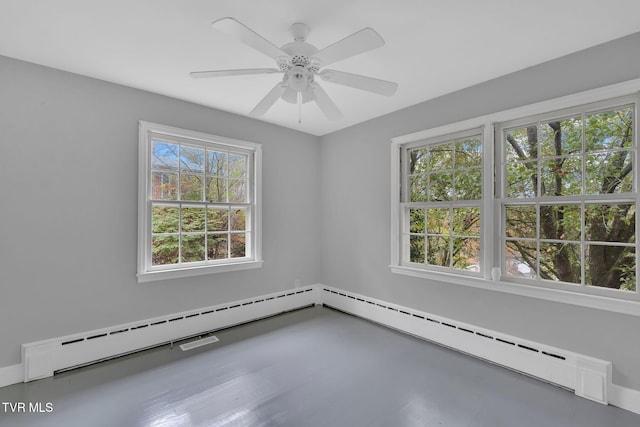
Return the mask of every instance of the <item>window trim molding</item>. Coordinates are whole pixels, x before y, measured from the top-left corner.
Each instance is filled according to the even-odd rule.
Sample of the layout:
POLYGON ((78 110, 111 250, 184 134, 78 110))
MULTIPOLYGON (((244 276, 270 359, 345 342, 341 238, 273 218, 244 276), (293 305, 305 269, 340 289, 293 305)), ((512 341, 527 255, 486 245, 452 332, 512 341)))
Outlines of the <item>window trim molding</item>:
MULTIPOLYGON (((496 203, 493 191, 494 151, 486 148, 494 145, 494 124, 552 112, 636 94, 640 91, 640 78, 639 78, 506 110, 501 111, 392 138, 390 143, 391 183, 390 201, 391 207, 391 228, 390 272, 436 281, 450 283, 551 301, 604 310, 629 315, 640 316, 640 301, 590 293, 574 292, 568 290, 511 282, 492 275, 491 258, 499 260, 495 243, 496 231, 500 229, 500 218, 496 215, 484 224, 485 234, 481 234, 481 248, 485 251, 491 251, 492 256, 485 256, 482 277, 471 277, 410 267, 402 265, 400 246, 402 244, 400 189, 402 178, 402 171, 400 165, 401 151, 405 146, 420 140, 435 138, 448 134, 484 126, 485 162, 484 170, 491 170, 491 174, 485 173, 483 181, 484 195, 482 207, 485 212, 494 212, 496 203)), ((640 195, 640 187, 636 186, 636 200, 640 195)), ((637 165, 639 155, 635 160, 637 165)))
POLYGON ((262 144, 225 137, 148 122, 139 120, 138 149, 138 235, 137 258, 137 279, 138 283, 161 280, 197 276, 221 272, 225 272, 259 268, 263 266, 262 248, 262 144), (147 263, 147 250, 150 244, 150 209, 148 209, 150 197, 149 173, 151 169, 149 151, 149 133, 162 134, 179 139, 189 139, 234 148, 240 148, 254 152, 253 171, 253 187, 254 201, 252 229, 253 247, 254 256, 249 260, 185 267, 161 269, 149 269, 147 263))

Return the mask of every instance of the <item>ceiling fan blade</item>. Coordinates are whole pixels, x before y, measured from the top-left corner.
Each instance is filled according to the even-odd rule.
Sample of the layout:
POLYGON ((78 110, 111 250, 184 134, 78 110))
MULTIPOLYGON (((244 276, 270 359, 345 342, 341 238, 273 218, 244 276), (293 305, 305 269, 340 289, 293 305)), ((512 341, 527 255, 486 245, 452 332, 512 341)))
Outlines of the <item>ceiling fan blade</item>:
POLYGON ((271 107, 282 95, 287 88, 279 81, 269 92, 254 108, 249 114, 253 116, 263 116, 271 107))
POLYGON ((344 117, 341 112, 335 104, 328 95, 316 81, 315 86, 316 102, 318 106, 325 115, 329 120, 338 120, 344 117))
POLYGON ((268 56, 277 61, 281 57, 289 58, 290 56, 279 48, 243 24, 231 17, 227 17, 213 22, 212 26, 216 29, 224 33, 235 37, 247 45, 268 56))
POLYGON ((205 78, 216 77, 235 76, 242 75, 265 74, 278 73, 283 71, 273 68, 259 68, 257 69, 245 69, 225 70, 207 71, 191 72, 190 76, 194 78, 205 78))
POLYGON ((320 66, 325 66, 352 56, 383 46, 385 43, 381 36, 376 31, 371 28, 367 27, 317 52, 313 57, 320 60, 320 66))
POLYGON ((333 83, 379 94, 389 96, 393 95, 398 88, 398 84, 393 82, 378 79, 350 73, 333 70, 324 70, 317 74, 325 81, 333 83))

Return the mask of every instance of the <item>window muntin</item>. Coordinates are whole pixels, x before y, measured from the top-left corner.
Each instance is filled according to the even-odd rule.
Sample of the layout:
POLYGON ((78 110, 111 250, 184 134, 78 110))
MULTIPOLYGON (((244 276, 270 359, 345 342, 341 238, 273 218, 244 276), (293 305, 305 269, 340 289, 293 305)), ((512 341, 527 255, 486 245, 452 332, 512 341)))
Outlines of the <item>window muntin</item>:
POLYGON ((512 281, 585 285, 636 293, 635 217, 637 192, 634 187, 635 175, 633 160, 636 155, 634 104, 614 105, 592 110, 587 106, 575 109, 571 114, 520 120, 515 127, 507 123, 497 126, 502 146, 502 197, 500 201, 502 222, 502 273, 512 281))
POLYGON ((146 199, 141 202, 142 216, 140 221, 139 246, 139 278, 149 273, 173 272, 170 277, 180 277, 180 271, 190 272, 183 275, 201 274, 205 272, 226 271, 230 269, 251 268, 261 262, 259 255, 259 202, 256 171, 260 159, 259 144, 245 142, 141 122, 140 152, 146 159, 140 174, 141 192, 146 199))
POLYGON ((403 200, 401 207, 404 220, 402 255, 405 264, 427 269, 455 270, 469 274, 480 274, 480 214, 481 210, 483 162, 482 135, 481 131, 475 130, 444 136, 403 147, 403 157, 407 166, 404 170, 405 191, 402 195, 403 200))

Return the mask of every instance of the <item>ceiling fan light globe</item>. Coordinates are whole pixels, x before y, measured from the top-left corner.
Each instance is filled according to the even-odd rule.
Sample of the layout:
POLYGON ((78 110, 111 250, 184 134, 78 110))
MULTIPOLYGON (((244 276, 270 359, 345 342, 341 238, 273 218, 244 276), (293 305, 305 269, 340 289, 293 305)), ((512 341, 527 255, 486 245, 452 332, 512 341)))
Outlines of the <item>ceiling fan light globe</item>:
POLYGON ((307 87, 302 93, 302 103, 304 104, 313 101, 315 101, 317 98, 314 91, 311 87, 307 87))
POLYGON ((305 76, 299 76, 293 75, 289 77, 288 84, 290 88, 296 91, 302 91, 306 88, 307 84, 307 80, 305 76))
POLYGON ((282 95, 282 99, 286 102, 293 104, 297 104, 297 94, 298 92, 290 87, 288 87, 284 92, 282 95))

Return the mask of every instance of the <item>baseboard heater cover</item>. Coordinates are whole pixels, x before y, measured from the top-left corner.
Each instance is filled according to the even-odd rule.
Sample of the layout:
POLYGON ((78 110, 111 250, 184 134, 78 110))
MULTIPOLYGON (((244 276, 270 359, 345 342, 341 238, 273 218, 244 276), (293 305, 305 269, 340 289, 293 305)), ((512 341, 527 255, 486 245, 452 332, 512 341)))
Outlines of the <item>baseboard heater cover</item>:
POLYGON ((316 285, 291 290, 112 327, 22 345, 22 363, 0 371, 0 380, 4 380, 4 385, 14 383, 21 368, 25 382, 51 376, 57 372, 191 337, 195 337, 224 328, 312 305, 322 304, 425 339, 575 391, 576 395, 605 404, 614 399, 618 406, 640 413, 640 393, 612 384, 612 363, 606 361, 511 336, 413 309, 323 285, 316 285))
POLYGON ((576 395, 604 404, 608 404, 608 392, 611 386, 612 370, 612 362, 605 361, 515 337, 423 312, 323 285, 320 290, 320 300, 322 304, 422 338, 543 380, 575 391, 576 395))
POLYGON ((310 286, 220 305, 212 306, 102 329, 22 345, 22 357, 25 382, 52 376, 56 372, 88 364, 191 337, 304 307, 317 304, 316 286, 310 286))

